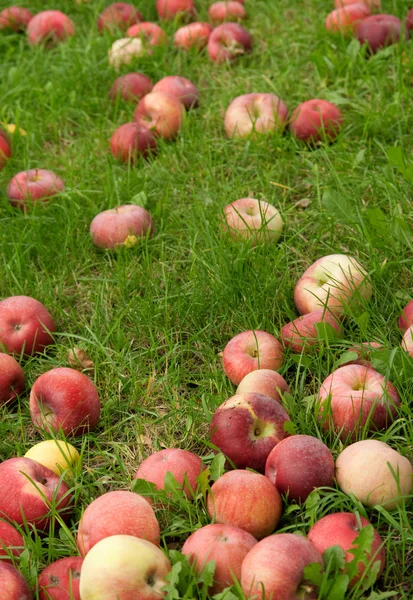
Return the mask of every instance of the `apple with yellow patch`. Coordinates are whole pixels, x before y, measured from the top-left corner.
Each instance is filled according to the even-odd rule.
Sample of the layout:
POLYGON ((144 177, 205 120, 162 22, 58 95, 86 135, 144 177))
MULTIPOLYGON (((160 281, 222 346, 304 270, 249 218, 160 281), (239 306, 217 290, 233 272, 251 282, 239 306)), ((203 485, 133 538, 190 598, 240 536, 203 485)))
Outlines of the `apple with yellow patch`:
POLYGON ((76 468, 80 463, 80 456, 75 447, 65 441, 52 439, 43 441, 35 445, 26 452, 25 457, 33 460, 41 464, 49 469, 59 476, 63 474, 69 476, 73 476, 72 468, 76 468))

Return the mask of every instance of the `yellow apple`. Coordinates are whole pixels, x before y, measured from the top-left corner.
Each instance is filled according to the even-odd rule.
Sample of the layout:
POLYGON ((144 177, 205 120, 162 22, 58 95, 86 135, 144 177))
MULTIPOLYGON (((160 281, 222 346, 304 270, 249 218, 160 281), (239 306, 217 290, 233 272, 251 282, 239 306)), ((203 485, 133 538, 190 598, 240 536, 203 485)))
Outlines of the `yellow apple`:
MULTIPOLYGON (((25 456, 47 467, 59 476, 66 471, 80 462, 80 456, 78 451, 70 444, 64 441, 58 440, 47 440, 39 443, 29 449, 25 456)), ((71 470, 66 473, 70 476, 73 476, 73 472, 71 470)))

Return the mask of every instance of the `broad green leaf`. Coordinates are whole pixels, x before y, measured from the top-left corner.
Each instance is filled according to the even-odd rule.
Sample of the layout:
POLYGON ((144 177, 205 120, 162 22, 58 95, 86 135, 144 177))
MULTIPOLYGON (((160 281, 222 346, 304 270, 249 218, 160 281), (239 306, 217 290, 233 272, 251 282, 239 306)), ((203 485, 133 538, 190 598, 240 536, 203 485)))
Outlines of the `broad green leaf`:
POLYGON ((215 481, 224 473, 225 467, 226 458, 222 453, 218 453, 214 458, 211 463, 210 467, 211 481, 215 481))

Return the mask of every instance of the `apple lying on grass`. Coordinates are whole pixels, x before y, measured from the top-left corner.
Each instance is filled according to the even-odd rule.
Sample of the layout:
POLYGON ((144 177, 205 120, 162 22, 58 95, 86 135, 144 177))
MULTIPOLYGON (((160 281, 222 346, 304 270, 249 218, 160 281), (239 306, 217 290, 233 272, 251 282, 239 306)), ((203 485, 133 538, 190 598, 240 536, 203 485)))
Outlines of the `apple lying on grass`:
POLYGON ((410 33, 413 28, 413 8, 411 8, 407 14, 405 24, 410 33))
POLYGON ((208 53, 212 61, 219 64, 227 61, 231 61, 244 54, 252 49, 253 42, 251 34, 244 28, 240 25, 236 23, 224 23, 215 28, 210 35, 208 42, 208 53))
POLYGON ((402 347, 412 358, 413 356, 413 326, 412 324, 405 332, 403 336, 402 343, 402 347))
POLYGON ((339 108, 327 100, 317 99, 311 99, 300 104, 293 112, 290 123, 290 130, 295 137, 305 142, 314 143, 325 140, 332 141, 336 138, 341 129, 343 121, 343 117, 339 108))
POLYGON ((99 31, 108 30, 112 32, 121 31, 125 31, 133 24, 143 20, 142 15, 132 4, 121 2, 111 4, 103 10, 98 19, 97 24, 99 31))
POLYGON ((281 235, 283 227, 283 222, 280 214, 274 206, 264 201, 253 198, 241 198, 227 205, 224 210, 225 220, 225 228, 235 240, 244 239, 250 240, 254 246, 258 243, 267 242, 277 242, 281 235))
POLYGON ((153 85, 149 77, 141 73, 128 73, 117 78, 110 89, 109 94, 110 98, 114 103, 118 97, 119 97, 126 101, 137 102, 145 95, 151 92, 153 85))
POLYGON ((350 5, 355 4, 361 3, 366 5, 367 6, 371 9, 376 9, 380 8, 381 4, 381 0, 335 0, 334 4, 335 8, 339 8, 350 5))
POLYGON ((152 153, 155 153, 157 146, 157 140, 154 132, 142 123, 130 122, 122 125, 114 132, 111 138, 110 143, 111 152, 114 157, 124 163, 129 163, 133 164, 137 160, 138 156, 146 157, 152 153))
POLYGON ((0 171, 4 167, 7 161, 11 156, 11 142, 10 137, 6 131, 0 128, 0 171))
POLYGON ((132 37, 139 37, 146 46, 160 46, 167 43, 167 36, 164 30, 160 26, 155 23, 149 22, 143 22, 131 26, 127 31, 127 36, 132 37))
POLYGON ((126 37, 116 40, 112 45, 108 52, 108 56, 109 64, 117 71, 124 65, 128 65, 134 62, 141 57, 148 53, 147 52, 141 39, 137 38, 126 37))
POLYGON ((337 8, 328 14, 325 24, 327 30, 333 32, 339 32, 345 34, 352 33, 358 23, 370 15, 370 8, 363 2, 348 4, 342 7, 337 8))
POLYGON ((7 194, 10 204, 23 209, 27 207, 29 203, 39 201, 46 202, 53 196, 63 191, 64 187, 63 181, 53 172, 45 169, 31 169, 19 173, 14 176, 9 183, 7 189, 7 194))
POLYGON ((0 352, 0 406, 13 401, 24 389, 25 385, 25 378, 23 370, 17 361, 10 355, 0 352))
POLYGON ((197 107, 199 103, 199 92, 197 88, 190 80, 180 76, 166 76, 157 82, 153 88, 152 92, 160 92, 174 97, 180 101, 184 105, 187 110, 197 107))
POLYGON ((352 364, 361 365, 368 368, 373 368, 371 361, 371 356, 372 352, 384 349, 383 345, 377 342, 371 341, 373 342, 363 342, 357 345, 350 347, 347 351, 357 354, 357 359, 353 360, 341 364, 341 366, 352 364))
POLYGON ((45 43, 48 47, 53 46, 61 42, 75 34, 75 26, 72 20, 65 14, 58 10, 48 10, 37 13, 30 21, 27 26, 27 33, 29 42, 34 45, 37 45, 45 43))
POLYGON ((398 321, 398 326, 401 332, 405 333, 407 329, 413 325, 413 298, 407 304, 402 311, 398 321))
POLYGON ((24 541, 22 536, 14 526, 4 520, 0 516, 0 564, 12 562, 11 556, 20 556, 24 549, 24 541))
POLYGON ((83 558, 79 557, 67 557, 58 560, 52 563, 42 571, 38 577, 37 585, 38 600, 81 600, 79 588, 81 570, 83 562, 83 558))
POLYGON ((1 594, 4 600, 33 600, 33 595, 27 582, 23 576, 13 565, 4 563, 3 561, 0 561, 0 584, 1 594))
POLYGON ((398 42, 402 39, 409 39, 409 30, 397 17, 387 14, 379 14, 369 16, 358 23, 355 29, 355 34, 361 45, 366 44, 371 53, 375 53, 382 48, 386 47, 398 42))
POLYGON ((250 93, 238 97, 233 100, 226 111, 224 122, 226 134, 231 138, 242 138, 250 136, 257 137, 256 134, 264 134, 276 131, 281 132, 286 124, 288 113, 288 109, 284 102, 275 94, 267 93, 250 93))
POLYGON ((139 123, 144 125, 155 132, 159 136, 167 140, 175 138, 179 131, 183 122, 185 111, 184 105, 176 98, 162 92, 151 92, 142 98, 136 108, 134 114, 134 119, 139 123))
POLYGON ((90 227, 90 233, 94 243, 98 248, 105 249, 111 249, 121 246, 131 247, 137 244, 139 238, 149 238, 153 231, 154 223, 148 211, 142 207, 133 204, 131 205, 125 205, 111 209, 106 210, 98 214, 92 221, 90 227))
POLYGON ((194 22, 179 28, 174 35, 174 42, 176 46, 186 50, 193 48, 201 49, 205 47, 214 28, 209 23, 201 22, 194 22))
POLYGON ((195 14, 194 1, 192 0, 156 0, 156 8, 158 15, 160 19, 170 20, 174 20, 177 16, 184 17, 191 17, 195 14))
POLYGON ((324 338, 323 331, 330 337, 334 330, 336 337, 340 337, 344 333, 341 324, 337 317, 327 310, 323 309, 318 309, 301 316, 284 326, 281 331, 281 341, 284 346, 289 348, 294 352, 300 353, 302 352, 309 353, 313 351, 315 347, 319 346, 321 342, 324 338), (330 328, 330 330, 323 328, 323 324, 327 324, 330 328))
POLYGON ((72 468, 77 466, 80 462, 80 456, 77 450, 70 444, 63 440, 45 440, 35 445, 26 452, 25 457, 36 461, 49 469, 59 476, 64 475, 73 476, 72 468))
POLYGON ((243 5, 237 1, 233 0, 227 1, 221 1, 211 4, 208 10, 208 15, 211 21, 221 23, 227 21, 235 21, 244 19, 246 17, 246 13, 245 9, 243 5))
POLYGON ((27 26, 33 15, 28 9, 18 6, 11 6, 0 11, 0 31, 5 29, 9 29, 16 32, 24 30, 27 26))
POLYGON ((27 356, 35 353, 42 352, 45 347, 53 343, 53 339, 51 335, 55 330, 55 325, 49 313, 43 304, 36 299, 26 296, 12 296, 0 301, 0 347, 4 347, 8 353, 23 354, 27 356))
POLYGON ((278 373, 270 369, 259 369, 249 373, 242 379, 237 388, 236 395, 251 393, 254 394, 262 394, 271 398, 279 402, 281 401, 281 394, 288 393, 290 392, 289 386, 283 377, 278 373))

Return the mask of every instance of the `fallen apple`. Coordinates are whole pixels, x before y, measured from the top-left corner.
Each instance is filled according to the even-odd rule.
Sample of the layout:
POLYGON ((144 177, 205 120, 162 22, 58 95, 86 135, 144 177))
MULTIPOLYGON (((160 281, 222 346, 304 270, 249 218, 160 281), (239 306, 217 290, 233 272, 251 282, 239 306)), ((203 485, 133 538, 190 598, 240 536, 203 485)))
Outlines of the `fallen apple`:
POLYGON ((112 102, 115 102, 118 97, 119 97, 126 101, 137 102, 152 90, 153 85, 149 77, 141 73, 128 73, 117 78, 110 89, 109 95, 112 102))
POLYGON ((132 37, 139 37, 146 46, 161 46, 167 43, 167 36, 164 30, 160 26, 155 23, 149 22, 143 22, 131 26, 127 31, 127 36, 132 37))
POLYGON ((224 23, 215 28, 210 35, 208 42, 208 53, 212 61, 219 64, 227 61, 231 61, 244 54, 252 49, 253 41, 251 34, 247 30, 237 23, 224 23))
POLYGON ((370 9, 368 5, 362 2, 347 4, 345 6, 339 7, 328 14, 325 24, 327 30, 335 33, 339 32, 343 34, 349 34, 353 33, 358 23, 370 15, 370 9))
POLYGON ((183 122, 185 111, 184 105, 176 98, 170 95, 160 92, 151 92, 142 98, 136 108, 134 114, 134 119, 139 123, 144 125, 155 132, 159 136, 167 140, 175 138, 179 131, 183 122))
POLYGON ((21 172, 14 176, 9 183, 6 192, 10 203, 14 206, 24 209, 32 202, 40 201, 47 202, 53 196, 63 191, 64 187, 63 181, 51 171, 42 169, 32 169, 30 170, 21 172))
POLYGON ((413 325, 413 300, 412 298, 403 309, 398 321, 398 326, 400 330, 404 335, 407 329, 413 325))
POLYGON ((118 71, 122 65, 128 65, 134 62, 138 59, 146 54, 147 52, 141 39, 137 38, 126 37, 116 40, 112 45, 108 52, 108 57, 109 63, 114 69, 118 71))
POLYGON ((251 136, 256 139, 258 134, 267 134, 276 131, 281 132, 286 125, 288 114, 288 109, 284 102, 275 94, 267 93, 251 93, 239 96, 232 101, 225 114, 224 125, 227 136, 231 138, 242 138, 251 136))
POLYGON ((79 588, 80 575, 83 562, 83 558, 79 557, 67 557, 58 560, 52 563, 41 572, 38 577, 36 591, 39 600, 81 600, 79 588))
POLYGON ((132 4, 121 2, 111 4, 105 8, 98 18, 97 25, 99 31, 107 30, 113 33, 117 31, 126 31, 128 27, 143 20, 143 16, 132 4))
POLYGON ((283 221, 279 212, 274 206, 262 200, 251 198, 241 198, 227 205, 224 210, 225 220, 224 227, 231 235, 235 240, 246 239, 251 241, 252 245, 265 242, 277 242, 281 235, 283 227, 283 221))
POLYGON ((246 17, 246 13, 245 9, 243 5, 237 1, 233 0, 227 1, 221 1, 215 2, 211 4, 208 10, 208 15, 211 21, 215 22, 222 23, 226 21, 235 21, 242 20, 246 17))
POLYGON ((51 335, 55 330, 55 325, 49 313, 43 304, 36 299, 26 296, 12 296, 0 301, 0 347, 3 346, 7 352, 27 355, 42 352, 45 347, 53 344, 53 339, 51 335))
POLYGON ((187 50, 191 48, 195 48, 199 50, 205 47, 208 43, 209 38, 214 28, 209 23, 199 22, 194 22, 179 28, 175 33, 174 38, 174 42, 177 47, 187 50))
POLYGON ((382 48, 389 46, 398 42, 402 39, 409 40, 409 30, 397 17, 387 14, 376 14, 368 17, 359 22, 355 29, 355 34, 361 45, 366 44, 371 53, 375 53, 382 48))
POLYGON ((136 162, 138 156, 146 157, 152 153, 155 153, 157 146, 157 141, 154 132, 142 123, 131 122, 121 125, 113 134, 109 143, 113 157, 125 163, 132 163, 136 162))
POLYGON ((403 336, 402 343, 402 347, 412 358, 413 356, 413 326, 412 324, 405 332, 403 336))
MULTIPOLYGON (((281 341, 284 346, 290 348, 293 352, 302 353, 311 353, 315 348, 319 347, 321 342, 324 338, 317 327, 322 328, 322 324, 326 323, 333 329, 337 337, 342 336, 343 332, 341 323, 337 317, 327 310, 319 309, 301 316, 284 326, 281 331, 281 341)), ((325 329, 320 330, 325 332, 325 329)))
POLYGON ((27 26, 33 15, 29 10, 19 6, 12 6, 2 10, 0 13, 0 31, 2 30, 9 29, 16 32, 24 30, 27 26))
POLYGON ((90 227, 90 233, 94 243, 98 248, 105 249, 111 249, 121 246, 131 247, 137 244, 139 238, 147 238, 151 236, 154 228, 154 223, 148 211, 142 207, 133 204, 131 205, 126 205, 106 210, 98 214, 92 221, 90 227))
POLYGON ((236 395, 249 393, 258 394, 262 394, 270 397, 279 402, 281 401, 281 395, 290 392, 289 386, 283 377, 278 373, 270 369, 259 369, 249 373, 242 379, 237 388, 236 395))
POLYGON ((173 20, 177 17, 191 17, 195 14, 194 1, 192 0, 156 0, 156 8, 158 15, 160 19, 173 20))
POLYGON ((0 584, 1 594, 5 600, 32 600, 33 597, 29 585, 23 576, 13 565, 4 563, 3 561, 0 561, 0 584))
POLYGON ((325 140, 332 141, 336 138, 341 129, 343 121, 343 116, 339 108, 333 104, 325 100, 317 99, 311 99, 299 105, 293 112, 290 123, 290 130, 295 137, 306 142, 313 143, 325 140))
POLYGON ((65 441, 52 439, 43 441, 35 445, 28 450, 24 456, 36 461, 49 469, 59 476, 73 476, 72 468, 77 467, 80 462, 80 456, 78 451, 72 445, 65 441))
POLYGON ((197 107, 199 103, 199 92, 195 85, 188 79, 178 76, 167 76, 158 81, 153 88, 152 92, 161 92, 172 96, 179 100, 184 105, 187 110, 197 107))
POLYGON ((24 390, 25 384, 25 378, 23 370, 17 361, 12 356, 0 352, 0 406, 13 401, 24 390))
POLYGON ((45 43, 47 47, 54 46, 75 34, 75 26, 72 20, 65 14, 58 10, 47 10, 38 13, 31 18, 27 26, 27 33, 29 42, 33 45, 37 45, 45 43))
POLYGON ((12 556, 19 557, 23 551, 25 547, 23 538, 19 531, 12 525, 1 518, 0 519, 0 565, 6 563, 12 563, 12 556))
POLYGON ((4 167, 7 161, 11 156, 12 152, 11 151, 11 142, 10 137, 4 129, 0 128, 0 171, 4 167))

